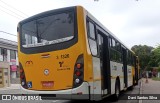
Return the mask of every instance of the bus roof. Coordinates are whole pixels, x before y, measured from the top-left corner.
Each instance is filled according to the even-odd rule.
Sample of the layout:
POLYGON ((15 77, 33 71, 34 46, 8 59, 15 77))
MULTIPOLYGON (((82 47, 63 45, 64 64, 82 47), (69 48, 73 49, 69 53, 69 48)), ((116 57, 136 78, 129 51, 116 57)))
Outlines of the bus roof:
POLYGON ((135 54, 131 49, 130 50, 128 46, 127 46, 120 40, 109 30, 101 23, 89 12, 83 7, 81 6, 86 12, 87 16, 93 20, 94 20, 94 22, 98 24, 105 32, 109 33, 110 37, 111 36, 121 43, 123 46, 134 54, 135 54))
POLYGON ((124 47, 130 51, 135 54, 131 49, 130 49, 120 40, 110 31, 101 23, 90 13, 82 6, 70 6, 72 7, 68 7, 60 8, 56 9, 43 12, 32 16, 19 22, 20 23, 25 23, 25 22, 33 20, 33 19, 41 17, 43 15, 49 15, 50 13, 64 11, 76 8, 76 7, 80 7, 84 9, 88 17, 90 17, 93 21, 94 19, 94 22, 98 24, 105 32, 109 33, 110 37, 111 36, 121 43, 124 47))

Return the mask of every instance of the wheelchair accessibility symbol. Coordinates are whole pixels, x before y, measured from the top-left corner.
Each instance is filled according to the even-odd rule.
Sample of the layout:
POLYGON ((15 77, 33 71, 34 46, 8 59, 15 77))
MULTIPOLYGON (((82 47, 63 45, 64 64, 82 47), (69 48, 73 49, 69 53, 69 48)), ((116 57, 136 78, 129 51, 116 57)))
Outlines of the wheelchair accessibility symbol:
POLYGON ((32 82, 27 82, 27 84, 28 88, 32 88, 32 82))

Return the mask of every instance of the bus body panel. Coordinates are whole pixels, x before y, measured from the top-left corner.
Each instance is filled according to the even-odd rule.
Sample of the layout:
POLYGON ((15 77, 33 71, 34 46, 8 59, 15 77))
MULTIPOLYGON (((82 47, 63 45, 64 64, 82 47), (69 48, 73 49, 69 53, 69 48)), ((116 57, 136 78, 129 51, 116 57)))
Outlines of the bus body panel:
POLYGON ((87 68, 85 69, 84 70, 84 81, 88 81, 88 82, 92 81, 93 83, 93 77, 92 62, 92 57, 91 53, 89 49, 87 33, 86 24, 86 12, 84 8, 80 6, 77 6, 77 15, 78 31, 78 37, 80 42, 81 40, 81 44, 80 46, 79 44, 80 48, 81 46, 84 54, 84 68, 87 68))
POLYGON ((100 59, 96 57, 92 57, 93 62, 92 60, 93 66, 93 72, 94 78, 93 83, 94 93, 93 91, 94 95, 94 100, 101 100, 102 92, 101 83, 102 85, 101 80, 104 78, 101 78, 101 74, 102 76, 101 72, 100 63, 100 59))
POLYGON ((72 88, 73 77, 74 71, 74 67, 78 54, 82 54, 82 52, 80 52, 80 49, 78 45, 74 45, 74 46, 64 51, 63 50, 59 51, 45 53, 28 55, 22 54, 20 54, 20 60, 24 69, 24 70, 26 77, 26 81, 31 82, 33 87, 29 89, 38 90, 54 90, 67 89, 72 88), (41 83, 44 81, 53 81, 54 83, 52 88, 43 87, 41 83), (47 58, 43 58, 42 55, 44 54, 48 54, 51 56, 47 58), (44 74, 45 70, 49 70, 49 74, 47 75, 44 74), (34 64, 27 64, 28 61, 30 61, 34 64), (21 58, 21 57, 25 57, 26 59, 21 58), (74 53, 72 53, 73 51, 74 49, 74 53), (69 62, 72 61, 74 62, 69 62))
POLYGON ((122 70, 123 64, 122 63, 118 63, 113 61, 110 61, 111 76, 111 94, 115 94, 115 87, 116 79, 119 78, 120 82, 120 90, 123 90, 124 88, 124 78, 123 74, 124 76, 123 72, 123 68, 122 70))

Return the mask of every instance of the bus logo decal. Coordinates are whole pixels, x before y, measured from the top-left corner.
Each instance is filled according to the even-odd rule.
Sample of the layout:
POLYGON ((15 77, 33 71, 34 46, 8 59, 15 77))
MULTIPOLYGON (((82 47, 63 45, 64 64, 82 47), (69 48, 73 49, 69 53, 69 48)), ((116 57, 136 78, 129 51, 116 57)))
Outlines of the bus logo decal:
POLYGON ((63 62, 59 62, 61 68, 63 66, 61 65, 65 62, 61 61, 63 62))
POLYGON ((33 63, 30 59, 28 62, 27 60, 25 64, 28 65, 33 65, 33 63))

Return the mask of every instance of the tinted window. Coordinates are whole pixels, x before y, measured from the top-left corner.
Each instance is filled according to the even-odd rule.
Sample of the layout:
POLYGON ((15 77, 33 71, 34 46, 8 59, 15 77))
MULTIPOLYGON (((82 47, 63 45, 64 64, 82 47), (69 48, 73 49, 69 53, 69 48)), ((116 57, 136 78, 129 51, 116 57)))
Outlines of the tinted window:
POLYGON ((62 13, 49 16, 38 19, 36 19, 32 21, 26 23, 22 25, 22 46, 25 47, 33 47, 47 45, 54 44, 67 41, 73 38, 74 36, 74 13, 70 12, 66 13, 62 13))
POLYGON ((112 46, 112 40, 113 39, 109 38, 109 44, 111 48, 112 46))
POLYGON ((112 47, 115 48, 116 44, 115 40, 113 38, 112 40, 112 47))

